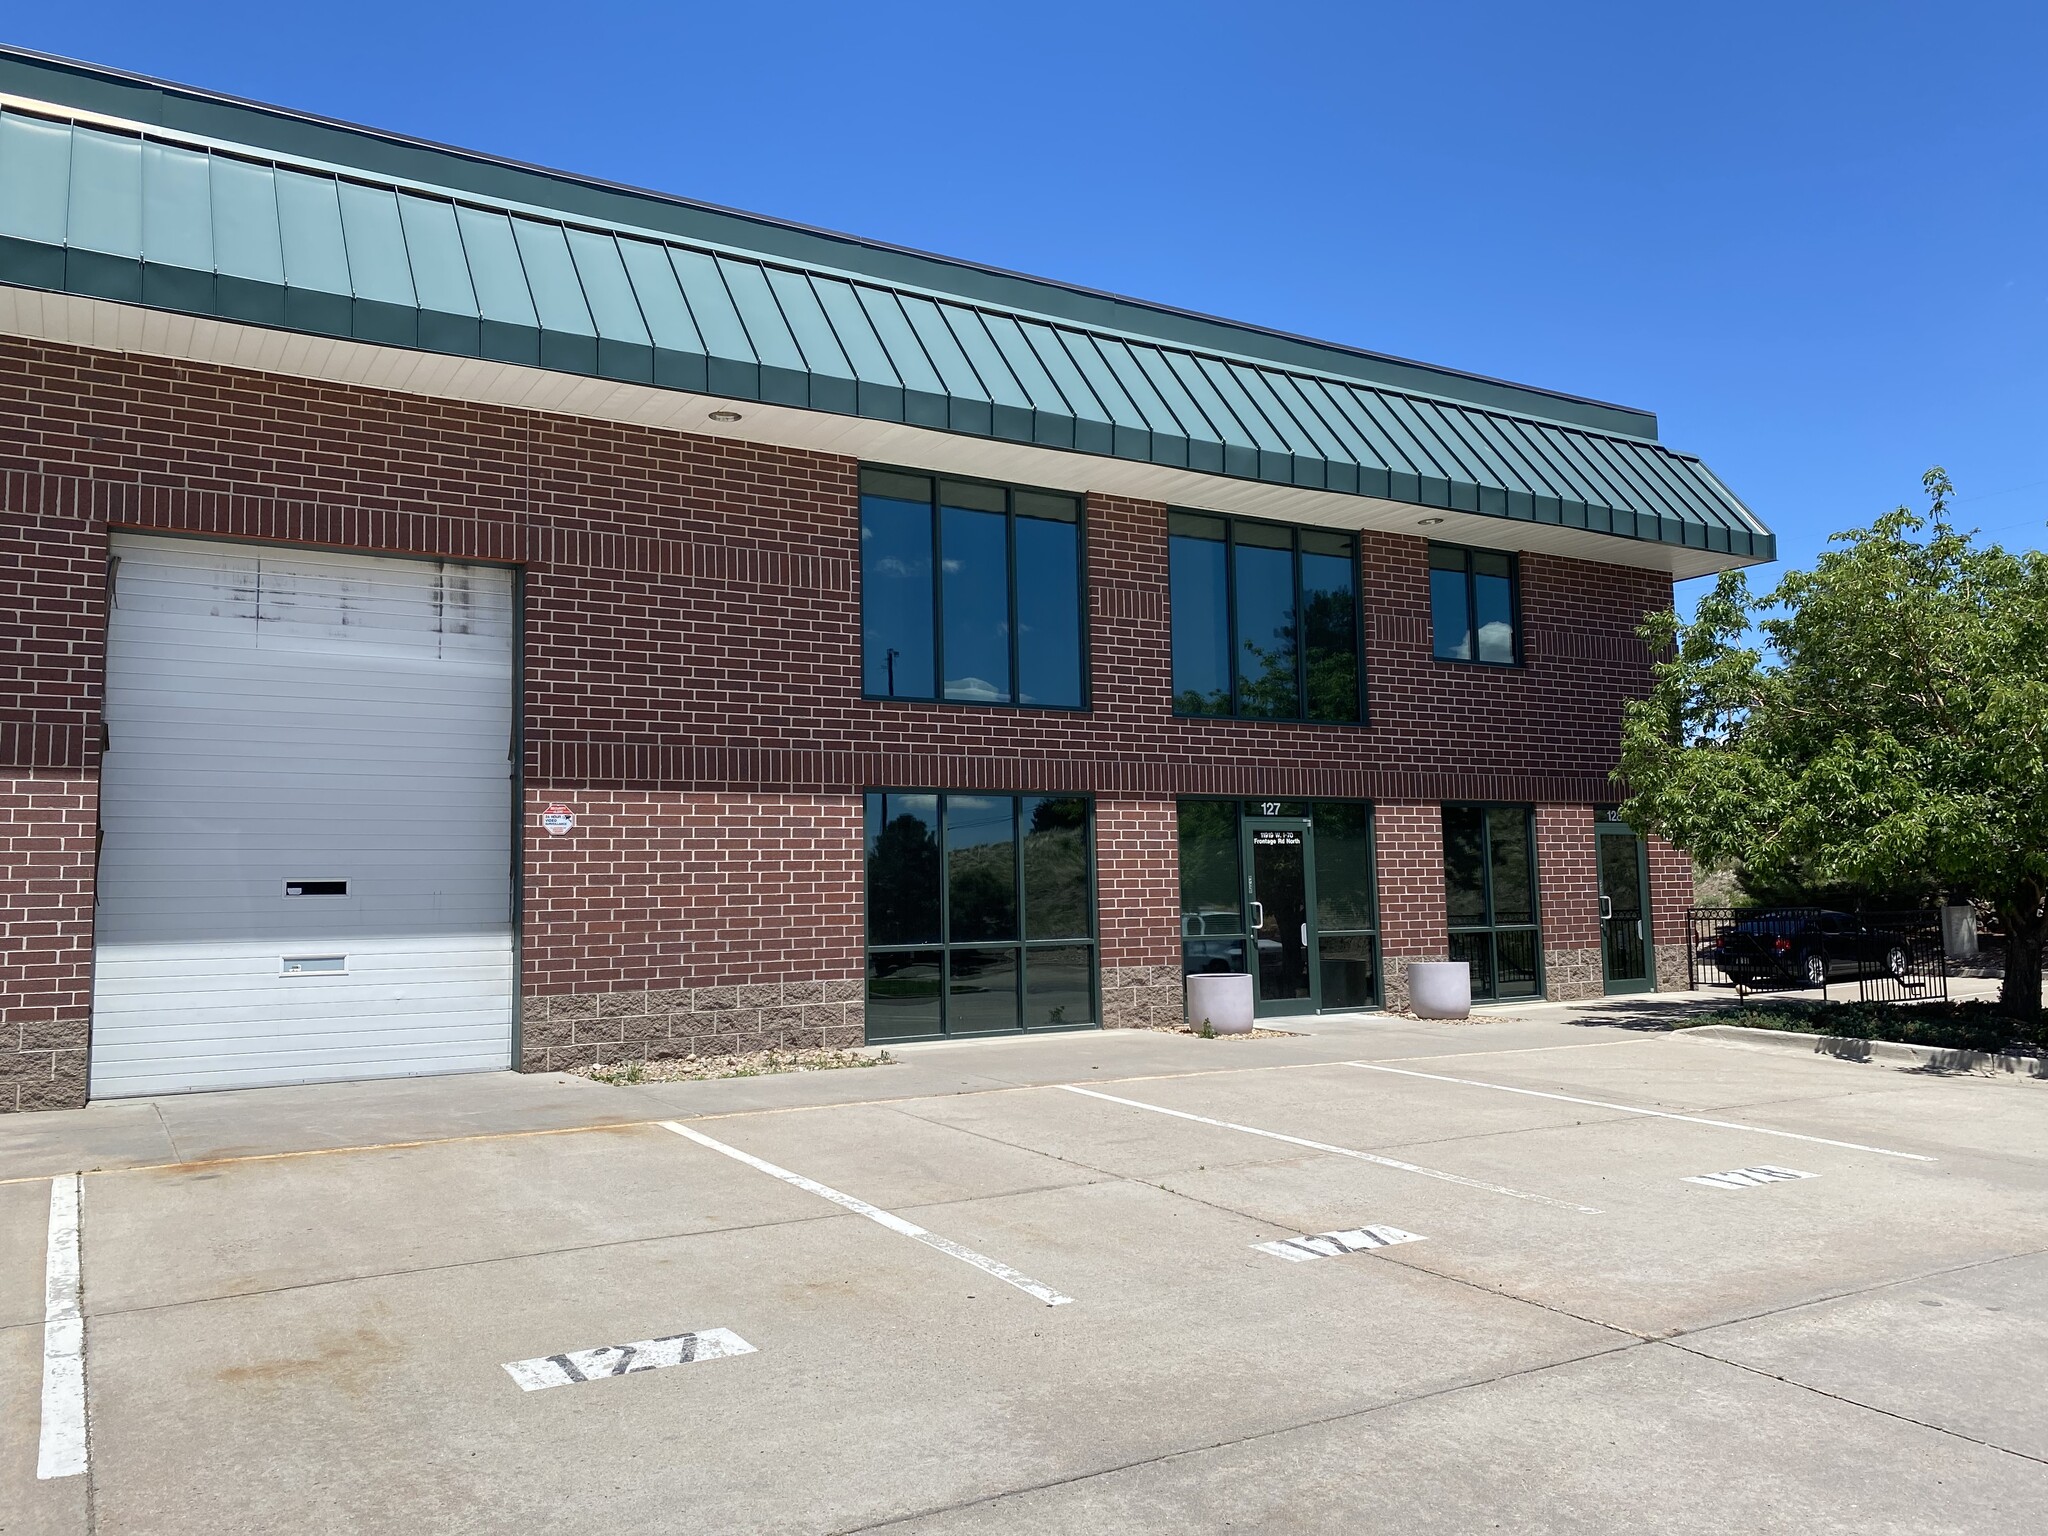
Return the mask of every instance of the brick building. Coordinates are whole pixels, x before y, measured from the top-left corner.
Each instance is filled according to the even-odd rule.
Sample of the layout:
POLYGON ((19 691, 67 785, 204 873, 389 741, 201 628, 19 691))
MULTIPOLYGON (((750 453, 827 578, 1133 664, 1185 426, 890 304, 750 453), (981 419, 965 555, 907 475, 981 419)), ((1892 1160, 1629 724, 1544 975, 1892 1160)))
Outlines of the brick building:
POLYGON ((1772 558, 1772 537, 1698 461, 1661 445, 1647 413, 1411 363, 14 52, 0 55, 0 1109, 193 1088, 595 1061, 759 1045, 1123 1025, 1178 1018, 1184 970, 1250 970, 1265 1013, 1400 1005, 1410 961, 1468 958, 1481 996, 1581 997, 1681 980, 1687 860, 1605 818, 1622 701, 1646 684, 1640 617, 1669 603, 1672 579, 1772 558))

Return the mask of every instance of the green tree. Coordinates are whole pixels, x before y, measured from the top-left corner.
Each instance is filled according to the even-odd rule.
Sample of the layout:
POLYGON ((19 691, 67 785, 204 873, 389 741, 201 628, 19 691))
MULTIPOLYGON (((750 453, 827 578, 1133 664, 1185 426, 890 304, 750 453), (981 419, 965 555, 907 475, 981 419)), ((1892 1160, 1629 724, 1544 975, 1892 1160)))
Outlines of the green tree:
POLYGON ((1651 617, 1641 631, 1659 656, 1650 697, 1626 706, 1620 776, 1631 791, 1622 812, 1636 828, 1653 830, 1710 864, 1737 860, 1764 880, 1793 878, 1894 890, 1926 882, 1991 903, 2009 936, 2001 1010, 2029 1021, 2040 1016, 2044 930, 2048 930, 2048 555, 1981 546, 1947 521, 1952 485, 1939 467, 1923 477, 1932 506, 1924 517, 1901 507, 1867 528, 1836 535, 1811 571, 1788 573, 1770 593, 1753 597, 1741 572, 1725 572, 1688 625, 1671 612, 1651 617))

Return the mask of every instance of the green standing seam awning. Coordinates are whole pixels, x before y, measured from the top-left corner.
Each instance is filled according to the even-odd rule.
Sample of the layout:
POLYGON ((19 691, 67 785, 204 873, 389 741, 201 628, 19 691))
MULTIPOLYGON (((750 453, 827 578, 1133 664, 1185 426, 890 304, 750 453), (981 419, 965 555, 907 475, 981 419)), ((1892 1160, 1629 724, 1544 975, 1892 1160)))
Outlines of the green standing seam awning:
POLYGON ((230 146, 110 128, 8 107, 0 112, 0 282, 291 330, 1026 443, 1273 484, 1317 489, 1768 560, 1775 540, 1699 460, 1645 439, 1117 332, 661 236, 230 146))

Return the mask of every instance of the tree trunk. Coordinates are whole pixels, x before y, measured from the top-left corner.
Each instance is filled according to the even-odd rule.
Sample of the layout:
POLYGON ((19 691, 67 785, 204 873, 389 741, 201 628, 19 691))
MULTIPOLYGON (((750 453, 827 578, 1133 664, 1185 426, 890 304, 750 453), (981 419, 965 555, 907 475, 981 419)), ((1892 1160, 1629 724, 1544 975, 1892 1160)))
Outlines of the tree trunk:
POLYGON ((2000 1012, 2037 1026, 2041 1022, 2044 943, 2048 943, 2048 913, 2037 903, 2025 908, 2000 906, 2000 917, 2007 934, 2003 976, 2000 995, 2000 1012))

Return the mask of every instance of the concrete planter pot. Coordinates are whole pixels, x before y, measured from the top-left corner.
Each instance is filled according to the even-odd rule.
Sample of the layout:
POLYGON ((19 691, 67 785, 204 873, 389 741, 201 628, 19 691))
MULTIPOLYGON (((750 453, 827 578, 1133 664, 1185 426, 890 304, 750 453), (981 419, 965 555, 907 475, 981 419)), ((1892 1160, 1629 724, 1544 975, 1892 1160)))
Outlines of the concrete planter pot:
POLYGON ((1254 998, 1252 977, 1248 974, 1221 974, 1203 973, 1186 977, 1186 1015, 1189 1026, 1199 1032, 1205 1025, 1215 1034, 1249 1034, 1254 1026, 1254 998))
POLYGON ((1471 976, 1469 963, 1462 961, 1434 961, 1430 962, 1411 962, 1406 972, 1411 998, 1410 1010, 1418 1017, 1440 1019, 1463 1019, 1469 1017, 1471 1009, 1471 976))

